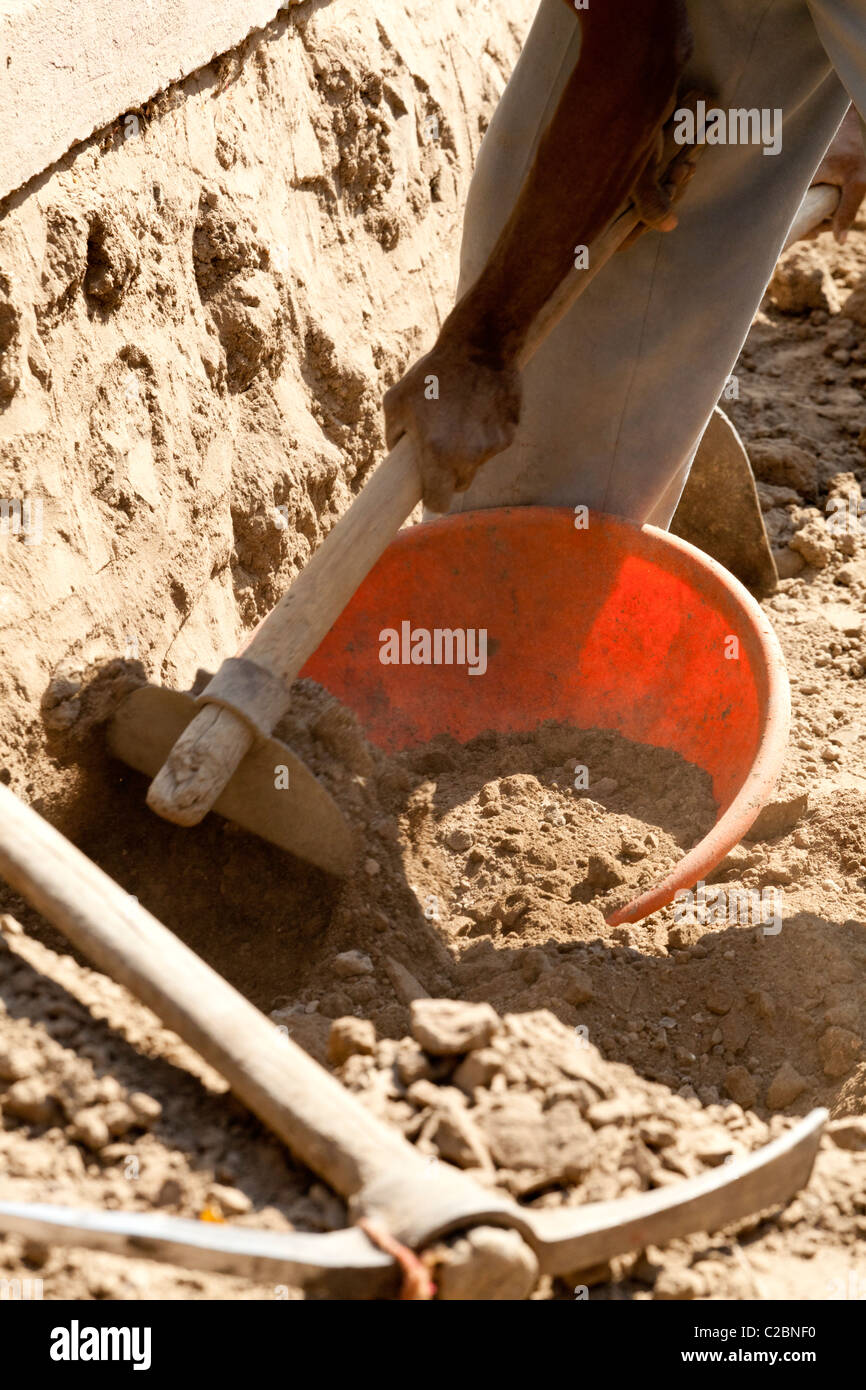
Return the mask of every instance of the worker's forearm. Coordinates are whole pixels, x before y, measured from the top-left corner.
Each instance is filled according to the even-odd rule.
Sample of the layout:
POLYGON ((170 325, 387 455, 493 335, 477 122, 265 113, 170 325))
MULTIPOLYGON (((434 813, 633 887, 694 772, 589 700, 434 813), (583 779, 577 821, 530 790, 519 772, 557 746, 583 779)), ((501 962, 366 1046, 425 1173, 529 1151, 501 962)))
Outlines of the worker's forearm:
POLYGON ((593 0, 588 9, 575 14, 583 27, 580 56, 540 145, 515 207, 482 274, 443 325, 442 337, 456 336, 473 345, 486 356, 514 363, 535 316, 575 264, 575 247, 587 245, 602 232, 625 201, 648 158, 675 97, 677 83, 689 50, 688 28, 682 0, 593 0))

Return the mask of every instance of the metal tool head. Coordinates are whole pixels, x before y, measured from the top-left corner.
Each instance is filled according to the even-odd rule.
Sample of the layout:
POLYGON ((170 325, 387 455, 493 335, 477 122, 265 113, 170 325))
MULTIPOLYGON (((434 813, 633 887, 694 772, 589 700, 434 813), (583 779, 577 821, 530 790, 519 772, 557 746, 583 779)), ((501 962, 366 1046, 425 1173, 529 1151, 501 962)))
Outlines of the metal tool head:
MULTIPOLYGON (((518 1228, 536 1252, 542 1272, 559 1275, 598 1266, 619 1255, 700 1232, 711 1233, 760 1212, 786 1204, 808 1183, 828 1114, 818 1108, 762 1149, 672 1186, 581 1206, 543 1209, 522 1208, 508 1198, 477 1186, 466 1174, 452 1192, 450 1217, 437 1199, 437 1183, 454 1175, 454 1169, 438 1162, 425 1199, 402 1208, 399 1189, 393 1204, 388 1201, 388 1177, 384 1175, 379 1191, 385 1203, 380 1226, 404 1244, 419 1252, 442 1231, 492 1224, 518 1228)), ((158 1213, 88 1210, 6 1201, 0 1203, 0 1234, 16 1234, 45 1243, 78 1246, 164 1261, 178 1266, 230 1273, 269 1282, 278 1279, 301 1285, 316 1284, 332 1298, 367 1299, 394 1296, 400 1280, 395 1256, 373 1244, 358 1225, 323 1234, 273 1231, 188 1220, 158 1213)), ((365 1206, 374 1195, 367 1186, 361 1191, 365 1206)))
MULTIPOLYGON (((357 855, 352 829, 333 799, 304 763, 281 740, 258 739, 213 807, 219 814, 279 847, 335 875, 345 877, 351 872, 357 855)), ((149 684, 135 691, 123 701, 110 725, 108 739, 113 754, 140 772, 154 776, 162 766, 180 734, 200 710, 193 696, 149 684)))

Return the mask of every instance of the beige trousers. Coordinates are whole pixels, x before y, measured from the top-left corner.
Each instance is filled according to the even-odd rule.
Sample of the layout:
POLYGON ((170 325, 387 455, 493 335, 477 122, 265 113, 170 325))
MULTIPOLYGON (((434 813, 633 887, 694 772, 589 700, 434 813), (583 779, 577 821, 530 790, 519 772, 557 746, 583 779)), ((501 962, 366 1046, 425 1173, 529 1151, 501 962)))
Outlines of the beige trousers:
MULTIPOLYGON (((586 505, 639 521, 668 526, 706 424, 731 372, 802 197, 852 98, 866 116, 866 0, 687 0, 696 47, 687 78, 716 92, 716 107, 781 110, 781 150, 765 155, 762 144, 709 145, 678 210, 681 223, 673 234, 650 233, 609 263, 542 347, 525 372, 524 406, 516 442, 481 469, 468 493, 456 495, 453 511, 508 505, 586 505)), ((458 296, 477 277, 514 203, 535 149, 579 52, 579 24, 561 0, 542 0, 533 28, 482 144, 466 205, 458 296)))

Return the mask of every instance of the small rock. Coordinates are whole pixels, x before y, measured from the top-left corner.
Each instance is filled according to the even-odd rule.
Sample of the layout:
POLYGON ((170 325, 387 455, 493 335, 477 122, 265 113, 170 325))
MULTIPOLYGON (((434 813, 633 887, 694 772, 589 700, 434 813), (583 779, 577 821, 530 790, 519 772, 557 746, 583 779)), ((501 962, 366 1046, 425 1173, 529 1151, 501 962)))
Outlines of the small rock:
POLYGON ((669 1121, 659 1117, 651 1116, 642 1120, 638 1127, 638 1134, 643 1143, 651 1149, 663 1150, 675 1144, 677 1137, 677 1131, 674 1125, 669 1121))
POLYGON ((0 1047, 0 1079, 14 1082, 33 1076, 40 1068, 40 1057, 36 1052, 22 1047, 8 1047, 3 1043, 0 1047))
MULTIPOLYGON (((449 1104, 449 1092, 456 1088, 435 1085, 432 1080, 422 1078, 415 1081, 407 1087, 406 1098, 415 1108, 436 1110, 449 1104)), ((465 1096, 458 1092, 456 1097, 452 1096, 450 1104, 465 1108, 467 1101, 465 1096)))
POLYGON ((822 569, 827 567, 834 555, 834 543, 823 521, 816 518, 809 522, 792 536, 788 543, 790 548, 799 552, 808 564, 817 569, 822 569))
POLYGON ((492 1169, 491 1158, 481 1133, 474 1121, 461 1107, 450 1104, 438 1110, 435 1121, 428 1136, 441 1158, 463 1168, 492 1169))
POLYGON ((707 1008, 715 1015, 722 1016, 728 1013, 733 1006, 734 998, 730 990, 718 984, 712 984, 706 994, 704 1001, 707 1008))
POLYGON ((336 956, 333 965, 335 974, 342 978, 347 978, 372 974, 374 969, 372 960, 369 956, 358 950, 349 950, 336 956))
POLYGON ((412 1039, 403 1039, 399 1042, 394 1065, 397 1077, 404 1086, 410 1087, 419 1080, 431 1081, 437 1079, 438 1069, 442 1067, 442 1062, 432 1060, 412 1039))
POLYGON ((802 555, 786 546, 780 549, 774 549, 773 555, 779 580, 783 580, 797 577, 805 568, 806 563, 802 555))
POLYGON ((602 892, 625 882, 625 876, 621 869, 610 855, 601 853, 589 855, 586 881, 588 885, 602 892))
POLYGON ((411 1033, 426 1052, 434 1056, 447 1056, 470 1052, 487 1044, 499 1027, 499 1017, 488 1003, 470 1003, 445 999, 416 999, 411 1004, 411 1033))
POLYGON ((44 1268, 51 1256, 52 1246, 35 1239, 29 1238, 24 1241, 22 1256, 26 1263, 35 1268, 44 1268))
POLYGON ((520 972, 523 979, 527 984, 533 984, 539 977, 552 969, 551 963, 546 953, 543 949, 537 947, 522 951, 520 962, 520 972))
POLYGON ((813 243, 796 243, 779 259, 766 293, 774 304, 782 313, 799 314, 814 310, 837 315, 841 307, 841 297, 831 274, 828 262, 821 248, 813 243))
POLYGON ((369 857, 364 860, 364 870, 368 876, 377 876, 380 872, 380 864, 374 859, 369 857))
POLYGON ((246 1215, 252 1210, 253 1204, 250 1198, 237 1188, 216 1183, 211 1185, 208 1195, 209 1204, 215 1203, 223 1215, 228 1216, 246 1215))
POLYGON ((129 1104, 140 1126, 147 1127, 155 1123, 162 1117, 162 1104, 153 1097, 143 1092, 132 1092, 128 1098, 129 1104))
POLYGON ((653 1292, 656 1299, 665 1300, 689 1300, 702 1297, 705 1291, 704 1281, 696 1270, 676 1266, 662 1269, 655 1281, 653 1292))
POLYGON ((399 962, 388 956, 385 962, 386 970, 397 998, 405 1005, 411 1005, 414 1000, 429 998, 429 994, 409 970, 399 962))
MULTIPOLYGON (((40 1125, 48 1125, 55 1116, 56 1110, 54 1102, 48 1092, 44 1082, 38 1077, 32 1077, 14 1082, 4 1099, 4 1110, 29 1124, 40 1125)), ((106 1143, 108 1137, 106 1129, 106 1143)))
POLYGON ((492 1157, 499 1167, 516 1171, 530 1170, 543 1172, 549 1165, 551 1147, 546 1133, 544 1113, 540 1103, 534 1096, 521 1092, 512 1091, 489 1101, 477 1120, 492 1157))
POLYGON ((635 836, 628 834, 621 835, 620 858, 632 862, 637 862, 646 857, 648 852, 646 844, 635 836))
POLYGON ((694 1137, 689 1139, 688 1148, 701 1163, 708 1167, 717 1167, 724 1163, 733 1152, 733 1146, 727 1133, 723 1130, 705 1132, 699 1131, 694 1137))
POLYGON ((848 1073, 860 1056, 862 1048, 862 1040, 856 1033, 844 1028, 835 1026, 828 1028, 818 1041, 818 1049, 823 1065, 824 1074, 829 1077, 841 1077, 848 1073))
POLYGON ((629 1099, 625 1097, 599 1101, 589 1107, 586 1114, 587 1119, 596 1129, 611 1124, 619 1125, 629 1123, 633 1117, 633 1107, 629 1099))
POLYGON ((757 1101, 758 1089, 755 1080, 749 1071, 743 1066, 736 1066, 729 1069, 724 1075, 724 1087, 728 1096, 745 1109, 753 1107, 757 1101))
POLYGON ((703 929, 699 923, 677 923, 668 928, 668 944, 672 949, 684 951, 697 944, 703 934, 703 929))
POLYGON ((374 1024, 370 1021, 350 1016, 337 1019, 332 1022, 329 1035, 327 1051, 328 1061, 338 1067, 350 1056, 357 1054, 370 1055, 374 1054, 376 1043, 376 1032, 374 1024))
POLYGON ((319 1014, 293 1013, 286 1011, 279 1011, 271 1016, 277 1024, 286 1026, 288 1030, 289 1040, 304 1050, 318 1062, 324 1065, 327 1061, 327 1051, 330 1033, 331 1020, 319 1014))
POLYGON ((95 1107, 88 1107, 78 1112, 68 1131, 71 1138, 94 1151, 98 1151, 106 1147, 109 1142, 110 1134, 109 1127, 100 1110, 95 1107))
POLYGON ((454 1084, 470 1097, 477 1088, 487 1088, 495 1076, 503 1069, 503 1058, 495 1049, 486 1047, 477 1049, 468 1054, 455 1070, 453 1077, 454 1084))
POLYGON ((783 1110, 805 1091, 808 1083, 802 1078, 789 1061, 785 1061, 774 1076, 768 1088, 766 1096, 766 1105, 770 1110, 783 1110))
POLYGON ((137 1118, 131 1106, 124 1100, 114 1100, 105 1105, 102 1109, 102 1117, 111 1135, 115 1137, 125 1134, 137 1124, 137 1118))
POLYGON ((866 586, 866 560, 848 562, 839 569, 835 577, 837 582, 847 587, 857 587, 866 586))
POLYGON ((749 455, 756 477, 778 488, 790 489, 804 498, 814 498, 817 490, 817 464, 814 456, 786 439, 757 440, 749 445, 749 455))
POLYGON ((861 285, 852 290, 842 305, 840 312, 842 316, 850 319, 862 327, 866 326, 866 287, 861 285))
POLYGON ((786 790, 778 789, 762 809, 749 831, 747 836, 749 840, 769 840, 786 833, 794 827, 807 811, 809 803, 809 793, 798 787, 792 787, 786 790))
POLYGON ((567 966, 562 970, 559 982, 559 994, 567 1002, 575 1006, 579 1006, 592 1000, 595 996, 594 986, 588 974, 573 966, 567 966))
POLYGON ((449 848, 457 852, 463 852, 470 849, 473 842, 471 834, 464 828, 458 827, 450 832, 445 842, 449 848))

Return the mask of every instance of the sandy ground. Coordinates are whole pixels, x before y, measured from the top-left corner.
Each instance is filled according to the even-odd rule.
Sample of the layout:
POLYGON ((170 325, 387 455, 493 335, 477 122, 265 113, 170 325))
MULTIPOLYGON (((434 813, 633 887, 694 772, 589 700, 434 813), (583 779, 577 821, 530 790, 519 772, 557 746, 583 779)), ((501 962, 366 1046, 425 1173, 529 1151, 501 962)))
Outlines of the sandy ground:
MULTIPOLYGON (((367 837, 363 879, 344 890, 218 822, 181 835, 144 811, 141 783, 106 757, 89 677, 114 657, 112 698, 145 674, 182 687, 265 611, 352 497, 381 448, 380 393, 433 327, 447 302, 464 177, 532 6, 514 4, 497 21, 454 0, 445 17, 415 33, 398 3, 379 26, 345 0, 278 23, 257 46, 165 95, 138 141, 95 140, 9 207, 0 231, 2 458, 9 493, 45 495, 45 545, 4 542, 1 777, 49 818, 387 1119, 422 1147, 535 1204, 592 1200, 670 1183, 758 1145, 819 1103, 835 1118, 808 1189, 788 1207, 711 1238, 695 1237, 582 1275, 596 1298, 847 1298, 864 1296, 866 1137, 866 924, 865 536, 859 518, 866 437, 866 223, 841 250, 827 238, 787 255, 735 370, 740 399, 725 404, 750 448, 783 581, 764 606, 786 651, 795 717, 784 777, 761 826, 713 875, 716 887, 780 892, 783 930, 769 937, 751 923, 682 923, 669 908, 632 928, 607 928, 600 906, 684 849, 695 831, 661 795, 670 768, 647 775, 651 804, 636 804, 626 758, 597 749, 605 776, 582 798, 567 781, 582 747, 478 749, 470 766, 448 748, 387 768, 336 715, 294 732, 301 752, 325 771, 348 758, 347 803, 367 837), (485 1044, 443 1066, 413 1037, 412 998, 423 994, 492 1005, 498 1020, 485 1044), (278 117, 289 124, 293 168, 275 142, 278 117), (438 117, 439 140, 425 142, 428 116, 438 117)), ((252 1121, 211 1071, 121 988, 86 967, 16 896, 2 889, 0 955, 0 1195, 321 1231, 345 1224, 344 1206, 252 1121)), ((0 1242, 0 1273, 42 1279, 46 1298, 298 1298, 298 1291, 9 1239, 0 1242)), ((539 1284, 535 1297, 574 1297, 572 1283, 539 1284)))

